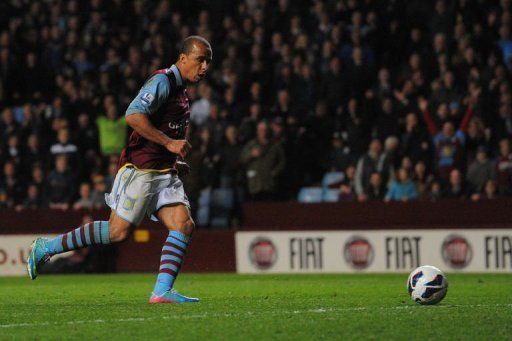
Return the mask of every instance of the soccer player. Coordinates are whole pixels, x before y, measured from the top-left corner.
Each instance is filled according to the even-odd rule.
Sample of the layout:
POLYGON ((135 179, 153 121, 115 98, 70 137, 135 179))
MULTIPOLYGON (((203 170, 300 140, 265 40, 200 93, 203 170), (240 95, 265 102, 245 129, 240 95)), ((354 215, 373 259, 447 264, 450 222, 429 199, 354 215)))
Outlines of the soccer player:
POLYGON ((212 59, 212 51, 210 43, 200 36, 190 36, 184 40, 176 63, 169 68, 156 71, 145 83, 126 111, 126 121, 134 130, 120 158, 119 167, 111 192, 105 195, 107 205, 112 209, 109 221, 97 221, 81 226, 70 232, 51 239, 38 238, 34 241, 27 263, 28 272, 31 279, 35 279, 41 266, 49 260, 51 256, 68 251, 96 244, 110 244, 125 240, 133 229, 139 225, 145 213, 153 220, 160 222, 170 231, 163 247, 158 277, 149 303, 174 303, 197 302, 198 298, 191 298, 181 295, 172 289, 195 226, 190 214, 189 202, 178 174, 179 169, 188 169, 187 165, 181 161, 191 149, 191 145, 186 141, 190 114, 189 103, 185 89, 187 84, 196 83, 204 78, 212 59))

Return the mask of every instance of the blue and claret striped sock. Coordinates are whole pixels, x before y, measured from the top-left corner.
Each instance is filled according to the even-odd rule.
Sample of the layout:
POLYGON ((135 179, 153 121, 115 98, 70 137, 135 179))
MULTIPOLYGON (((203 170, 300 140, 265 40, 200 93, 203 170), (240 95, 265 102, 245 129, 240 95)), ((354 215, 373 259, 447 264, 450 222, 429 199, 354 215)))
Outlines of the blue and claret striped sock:
POLYGON ((175 280, 180 270, 187 247, 190 240, 190 237, 178 231, 170 231, 162 250, 159 273, 153 292, 156 295, 160 296, 172 288, 175 280))
POLYGON ((46 242, 47 252, 50 256, 68 251, 99 244, 110 244, 109 227, 109 221, 93 221, 65 234, 60 235, 46 242))

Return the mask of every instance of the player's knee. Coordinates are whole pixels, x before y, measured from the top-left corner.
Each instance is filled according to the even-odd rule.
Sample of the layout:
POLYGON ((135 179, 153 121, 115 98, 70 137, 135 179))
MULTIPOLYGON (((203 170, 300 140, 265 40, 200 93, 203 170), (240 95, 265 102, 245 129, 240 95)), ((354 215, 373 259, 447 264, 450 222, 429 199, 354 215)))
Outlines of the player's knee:
POLYGON ((129 226, 125 226, 114 222, 110 224, 110 241, 113 242, 119 242, 123 241, 127 239, 129 234, 129 226))
POLYGON ((181 224, 181 225, 179 228, 180 232, 181 232, 186 235, 192 235, 195 229, 195 224, 191 217, 181 224))

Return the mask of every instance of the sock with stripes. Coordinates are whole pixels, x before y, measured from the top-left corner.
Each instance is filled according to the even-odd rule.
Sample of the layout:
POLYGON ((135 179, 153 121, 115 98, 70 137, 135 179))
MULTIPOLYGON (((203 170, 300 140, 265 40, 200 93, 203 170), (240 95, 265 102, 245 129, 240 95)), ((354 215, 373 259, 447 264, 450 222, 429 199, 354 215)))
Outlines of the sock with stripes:
POLYGON ((172 288, 175 280, 180 270, 187 247, 190 240, 190 237, 178 231, 170 231, 162 250, 159 273, 153 292, 156 295, 160 296, 172 288))
POLYGON ((109 229, 109 221, 93 221, 65 234, 60 235, 46 242, 46 251, 50 256, 68 251, 99 244, 110 244, 109 229))

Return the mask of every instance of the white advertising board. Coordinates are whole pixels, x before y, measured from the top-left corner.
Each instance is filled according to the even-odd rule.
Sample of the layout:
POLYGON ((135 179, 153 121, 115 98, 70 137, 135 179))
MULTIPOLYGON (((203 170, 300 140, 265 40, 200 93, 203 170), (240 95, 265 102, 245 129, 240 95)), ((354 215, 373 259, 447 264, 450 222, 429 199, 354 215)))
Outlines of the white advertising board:
MULTIPOLYGON (((0 276, 5 276, 26 275, 26 261, 32 242, 38 237, 45 237, 50 238, 55 235, 0 235, 0 276)), ((52 260, 58 259, 61 254, 56 257, 52 257, 52 260)))
POLYGON ((408 272, 418 266, 427 264, 436 266, 445 271, 472 272, 512 272, 512 229, 444 230, 365 230, 343 231, 280 231, 276 232, 264 231, 237 232, 235 237, 237 273, 311 273, 318 272, 334 273, 357 272, 408 272))

